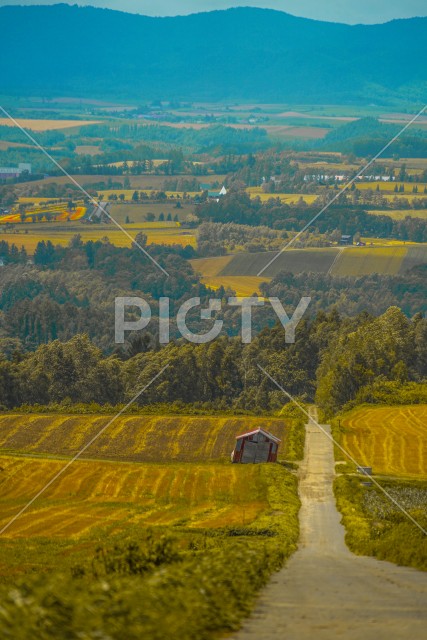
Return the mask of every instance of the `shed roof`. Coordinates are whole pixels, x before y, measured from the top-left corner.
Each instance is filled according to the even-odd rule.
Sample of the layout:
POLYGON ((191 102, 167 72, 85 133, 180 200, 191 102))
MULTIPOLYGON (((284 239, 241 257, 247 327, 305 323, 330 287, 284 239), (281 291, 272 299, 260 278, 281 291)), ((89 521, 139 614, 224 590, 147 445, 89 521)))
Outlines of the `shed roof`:
POLYGON ((273 441, 277 443, 281 442, 281 440, 269 432, 260 427, 256 429, 236 436, 236 439, 238 439, 252 435, 259 433, 261 433, 266 436, 273 441))

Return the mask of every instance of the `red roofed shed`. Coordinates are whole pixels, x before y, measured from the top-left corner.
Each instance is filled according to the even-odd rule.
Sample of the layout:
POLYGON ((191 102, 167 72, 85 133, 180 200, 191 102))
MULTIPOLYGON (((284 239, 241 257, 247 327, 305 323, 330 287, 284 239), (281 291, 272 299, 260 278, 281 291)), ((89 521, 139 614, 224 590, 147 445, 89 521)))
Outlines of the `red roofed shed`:
POLYGON ((231 459, 233 463, 253 463, 276 462, 277 458, 278 447, 281 440, 275 436, 261 428, 242 434, 236 437, 236 446, 232 453, 231 459))

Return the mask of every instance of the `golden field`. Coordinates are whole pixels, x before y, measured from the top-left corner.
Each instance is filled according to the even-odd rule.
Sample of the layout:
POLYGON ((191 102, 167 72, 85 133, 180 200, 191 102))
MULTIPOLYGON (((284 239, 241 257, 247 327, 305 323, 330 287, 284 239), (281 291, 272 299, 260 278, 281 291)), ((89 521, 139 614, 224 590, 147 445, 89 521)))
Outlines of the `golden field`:
POLYGON ((217 277, 202 277, 201 282, 214 290, 218 289, 222 286, 226 289, 228 288, 236 292, 237 297, 249 297, 253 295, 260 295, 260 283, 271 282, 271 278, 251 276, 219 276, 217 277))
MULTIPOLYGON (((216 528, 231 525, 243 525, 252 522, 269 508, 267 484, 264 479, 262 465, 231 465, 230 458, 236 435, 261 425, 285 440, 285 420, 278 418, 207 416, 176 416, 122 415, 85 453, 86 459, 76 461, 48 489, 32 507, 14 523, 6 535, 14 538, 39 536, 70 537, 110 526, 116 531, 132 526, 179 525, 216 528)), ((93 415, 2 414, 0 418, 0 528, 12 518, 44 484, 63 468, 68 460, 105 425, 110 421, 111 416, 93 415)))
MULTIPOLYGON (((108 428, 108 432, 99 438, 87 451, 86 456, 92 458, 105 458, 138 462, 191 462, 228 460, 238 434, 261 426, 284 440, 286 424, 283 419, 245 416, 234 417, 218 416, 182 416, 122 415, 108 428)), ((73 455, 110 420, 110 416, 94 415, 0 414, 0 451, 11 454, 17 451, 29 454, 73 455)))
POLYGON ((227 256, 223 256, 208 258, 204 258, 192 260, 190 262, 194 270, 195 271, 205 277, 214 277, 218 275, 231 261, 233 257, 231 254, 227 256))
POLYGON ((366 212, 372 215, 386 215, 391 218, 395 220, 402 220, 408 217, 415 218, 419 218, 427 220, 427 209, 403 209, 399 210, 386 210, 388 211, 380 210, 370 210, 366 212))
POLYGON ((388 247, 351 247, 343 249, 330 270, 333 276, 360 276, 375 273, 386 275, 395 275, 399 273, 402 266, 403 261, 407 254, 407 249, 402 246, 392 246, 388 247))
POLYGON ((358 408, 344 415, 341 420, 343 431, 341 443, 345 450, 349 452, 359 464, 373 467, 374 473, 412 477, 427 478, 427 405, 413 405, 409 406, 374 407, 369 406, 358 408))
POLYGON ((317 194, 298 194, 276 193, 265 193, 261 187, 249 187, 246 191, 248 192, 251 198, 259 198, 262 202, 266 202, 273 198, 279 198, 282 203, 291 204, 296 204, 301 198, 307 204, 311 204, 320 196, 317 194))
POLYGON ((370 189, 374 191, 378 189, 382 192, 391 193, 399 197, 404 197, 408 195, 413 195, 424 196, 424 189, 427 188, 427 184, 423 183, 404 182, 398 180, 391 182, 378 181, 366 182, 357 182, 356 187, 360 190, 366 190, 370 189), (404 192, 395 192, 396 185, 398 188, 403 185, 404 187, 404 192), (417 186, 418 192, 417 194, 413 194, 413 188, 417 186))
MULTIPOLYGON (((87 533, 100 527, 113 526, 115 531, 134 525, 146 526, 186 524, 191 527, 206 527, 215 528, 235 524, 249 524, 262 512, 268 509, 267 493, 258 465, 190 464, 138 464, 97 461, 77 461, 50 487, 31 508, 16 521, 4 535, 11 538, 47 536, 52 537, 69 537, 87 533)), ((43 487, 45 483, 63 468, 66 461, 3 455, 0 459, 1 508, 0 527, 5 524, 33 497, 35 490, 43 487)))
MULTIPOLYGON (((47 216, 52 216, 49 225, 52 221, 59 222, 77 221, 82 219, 85 215, 87 210, 86 207, 78 206, 72 211, 67 210, 67 203, 62 203, 58 205, 54 205, 46 204, 45 207, 41 206, 34 209, 26 211, 26 218, 23 222, 19 213, 12 213, 12 214, 0 217, 0 224, 27 225, 33 224, 34 217, 38 220, 39 223, 48 223, 47 216)), ((64 226, 64 232, 68 229, 64 226)))
MULTIPOLYGON (((101 121, 87 120, 62 120, 48 119, 44 120, 38 119, 22 119, 17 117, 15 118, 21 127, 35 131, 39 131, 58 130, 86 126, 86 125, 99 124, 101 121)), ((16 125, 8 118, 0 118, 0 126, 16 127, 16 125)))
MULTIPOLYGON (((44 231, 36 231, 28 233, 0 233, 0 241, 4 240, 19 247, 24 246, 29 255, 33 254, 39 242, 49 240, 55 245, 67 246, 71 239, 76 233, 76 229, 67 231, 65 224, 63 230, 57 232, 47 229, 44 231)), ((177 233, 175 229, 156 229, 152 231, 150 229, 139 225, 132 225, 128 232, 134 239, 139 231, 143 231, 147 236, 147 244, 161 244, 172 245, 177 244, 183 246, 191 245, 195 247, 197 242, 196 237, 192 234, 177 233)), ((85 243, 90 240, 97 241, 107 237, 112 244, 119 247, 130 247, 131 241, 121 230, 108 228, 98 228, 94 230, 79 229, 78 232, 85 243)))

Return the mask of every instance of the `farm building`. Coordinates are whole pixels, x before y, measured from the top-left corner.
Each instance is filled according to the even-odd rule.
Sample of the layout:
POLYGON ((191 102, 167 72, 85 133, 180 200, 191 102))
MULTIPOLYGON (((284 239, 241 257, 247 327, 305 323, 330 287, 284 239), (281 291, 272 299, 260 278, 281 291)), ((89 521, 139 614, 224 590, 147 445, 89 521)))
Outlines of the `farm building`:
POLYGON ((233 463, 253 463, 276 462, 279 443, 281 442, 279 438, 266 431, 259 427, 258 429, 242 434, 236 437, 236 445, 232 453, 231 459, 233 463))
POLYGON ((220 191, 208 191, 208 196, 209 198, 214 200, 219 201, 220 198, 226 195, 227 195, 227 189, 223 186, 220 191))
POLYGON ((26 172, 30 175, 32 170, 31 164, 27 163, 19 163, 17 167, 0 167, 0 179, 9 179, 13 178, 14 179, 18 178, 22 174, 26 172))

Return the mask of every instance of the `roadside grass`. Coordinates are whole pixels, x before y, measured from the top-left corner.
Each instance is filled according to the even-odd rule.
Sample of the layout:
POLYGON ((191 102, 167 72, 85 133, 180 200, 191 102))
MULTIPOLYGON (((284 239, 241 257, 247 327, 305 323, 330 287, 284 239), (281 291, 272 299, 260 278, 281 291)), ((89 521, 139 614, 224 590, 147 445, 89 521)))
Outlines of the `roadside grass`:
MULTIPOLYGON (((347 475, 343 475, 335 479, 334 488, 337 506, 342 515, 342 521, 346 529, 346 542, 350 550, 359 555, 367 555, 417 569, 427 571, 427 538, 378 488, 362 486, 361 478, 347 475)), ((418 481, 382 480, 381 484, 410 514, 422 526, 427 530, 427 482, 418 481)))
MULTIPOLYGON (((334 437, 342 446, 360 465, 372 467, 377 482, 423 527, 427 530, 427 405, 382 406, 362 405, 332 420, 332 430, 334 437)), ((334 483, 334 490, 338 509, 342 515, 342 521, 346 529, 346 541, 351 551, 360 555, 369 555, 401 565, 427 570, 427 538, 388 497, 365 476, 357 474, 353 464, 346 461, 336 465, 337 476, 334 483)), ((335 446, 335 456, 338 461, 344 460, 342 452, 335 446)))
POLYGON ((289 402, 284 406, 279 415, 285 420, 287 427, 286 439, 284 445, 284 453, 281 455, 291 462, 298 462, 302 460, 304 456, 305 439, 307 418, 303 412, 293 403, 289 402))

